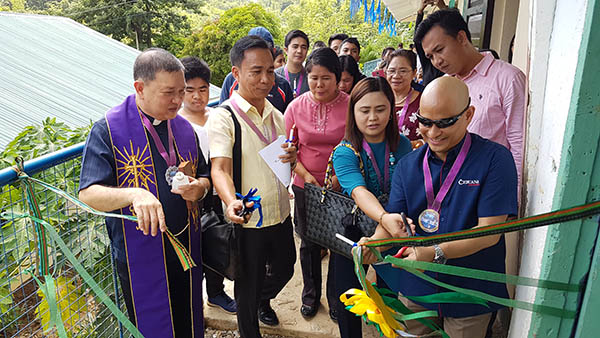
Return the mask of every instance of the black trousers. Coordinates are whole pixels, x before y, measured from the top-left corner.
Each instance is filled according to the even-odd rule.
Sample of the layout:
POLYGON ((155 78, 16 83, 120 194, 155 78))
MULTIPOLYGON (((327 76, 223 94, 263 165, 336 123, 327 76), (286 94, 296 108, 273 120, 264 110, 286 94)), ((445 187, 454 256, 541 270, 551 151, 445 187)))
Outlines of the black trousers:
MULTIPOLYGON (((331 255, 335 257, 336 264, 334 268, 334 274, 336 282, 335 287, 337 295, 340 295, 348 290, 353 288, 362 289, 362 288, 355 274, 353 261, 343 256, 334 253, 331 255)), ((338 326, 341 338, 362 338, 362 328, 361 317, 359 317, 344 308, 344 306, 338 298, 337 306, 338 314, 338 326)))
MULTIPOLYGON (((301 246, 299 251, 303 280, 302 304, 313 306, 318 305, 320 301, 322 288, 321 253, 322 247, 302 237, 301 246)), ((304 189, 293 185, 292 187, 295 197, 294 201, 295 209, 295 220, 297 231, 302 235, 306 226, 306 209, 304 189)), ((338 296, 335 292, 335 280, 333 271, 335 264, 335 258, 331 255, 329 261, 326 285, 326 296, 330 308, 340 302, 338 296)))
MULTIPOLYGON (((169 244, 165 246, 165 251, 171 307, 173 324, 176 337, 191 337, 192 333, 190 303, 190 270, 184 271, 179 261, 172 246, 169 244)), ((133 304, 128 267, 127 262, 120 262, 115 260, 117 270, 129 318, 134 325, 137 325, 133 304)), ((187 233, 183 232, 178 238, 182 243, 188 243, 187 233)), ((143 316, 143 313, 137 313, 138 316, 143 316)), ((169 243, 166 239, 164 243, 169 243)))
POLYGON ((289 217, 282 223, 262 228, 242 228, 240 248, 242 253, 240 275, 235 281, 234 286, 235 299, 237 304, 237 319, 241 338, 261 338, 258 321, 258 308, 260 301, 274 299, 293 276, 296 257, 292 223, 289 217), (266 275, 266 265, 268 261, 271 268, 270 274, 266 275))

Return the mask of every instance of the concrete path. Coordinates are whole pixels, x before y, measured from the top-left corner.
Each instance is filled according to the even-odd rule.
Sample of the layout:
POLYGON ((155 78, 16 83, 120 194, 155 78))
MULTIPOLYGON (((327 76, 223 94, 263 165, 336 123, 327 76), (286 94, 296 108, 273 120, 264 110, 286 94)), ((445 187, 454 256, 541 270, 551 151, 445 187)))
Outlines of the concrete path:
MULTIPOLYGON (((280 321, 280 325, 274 327, 260 324, 261 332, 265 334, 275 334, 288 337, 309 338, 326 338, 339 337, 338 325, 330 319, 324 290, 325 290, 326 275, 328 260, 328 256, 322 260, 323 282, 323 295, 321 301, 321 306, 316 316, 309 320, 304 319, 300 313, 302 288, 303 284, 299 258, 296 260, 294 276, 278 296, 270 303, 277 314, 280 321)), ((204 306, 204 314, 206 326, 221 330, 237 330, 236 316, 228 314, 215 308, 204 306)), ((368 327, 363 324, 363 338, 374 338, 379 336, 376 330, 371 326, 368 327)), ((233 282, 225 280, 226 293, 233 297, 233 282)), ((296 248, 298 252, 300 245, 300 240, 296 237, 296 248)))

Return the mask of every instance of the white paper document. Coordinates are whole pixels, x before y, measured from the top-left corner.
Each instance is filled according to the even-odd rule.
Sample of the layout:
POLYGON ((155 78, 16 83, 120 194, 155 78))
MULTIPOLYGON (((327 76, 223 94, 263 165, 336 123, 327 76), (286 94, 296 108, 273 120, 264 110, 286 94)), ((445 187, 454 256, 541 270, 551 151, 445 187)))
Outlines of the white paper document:
POLYGON ((278 179, 282 182, 285 187, 289 186, 291 179, 291 168, 290 163, 283 163, 278 157, 286 154, 284 150, 281 146, 286 140, 286 136, 282 135, 273 142, 264 148, 259 151, 259 154, 271 169, 278 179))

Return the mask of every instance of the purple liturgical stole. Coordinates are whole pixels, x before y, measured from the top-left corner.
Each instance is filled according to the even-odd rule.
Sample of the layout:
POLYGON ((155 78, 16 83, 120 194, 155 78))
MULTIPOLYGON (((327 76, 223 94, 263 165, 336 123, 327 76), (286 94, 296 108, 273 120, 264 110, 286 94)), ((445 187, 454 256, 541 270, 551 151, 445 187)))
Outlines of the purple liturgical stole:
MULTIPOLYGON (((137 222, 123 220, 123 230, 129 269, 134 310, 138 328, 143 335, 149 337, 174 337, 174 332, 164 250, 164 245, 171 245, 164 235, 154 237, 144 235, 142 231, 137 230, 137 222)), ((152 158, 150 146, 135 99, 135 95, 130 95, 124 102, 106 113, 106 119, 110 133, 116 166, 118 187, 138 187, 148 190, 160 199, 158 193, 157 180, 164 179, 164 172, 155 173, 153 161, 163 161, 162 158, 152 158)), ((192 304, 173 304, 173 306, 182 306, 191 308, 192 330, 194 337, 204 337, 202 301, 201 234, 198 207, 188 212, 190 223, 186 230, 189 236, 189 243, 182 243, 189 251, 197 266, 190 269, 191 300, 192 304)), ((179 160, 192 162, 194 173, 198 163, 198 151, 195 134, 191 125, 178 115, 171 123, 179 160)), ((123 215, 132 215, 132 208, 127 207, 120 210, 123 215)), ((181 212, 183 211, 163 210, 167 212, 181 212)))

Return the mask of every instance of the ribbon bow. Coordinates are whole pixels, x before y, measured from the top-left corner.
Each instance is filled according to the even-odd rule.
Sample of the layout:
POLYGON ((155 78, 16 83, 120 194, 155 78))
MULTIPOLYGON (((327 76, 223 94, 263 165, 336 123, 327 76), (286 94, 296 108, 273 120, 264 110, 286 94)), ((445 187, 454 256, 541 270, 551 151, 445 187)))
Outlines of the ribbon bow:
POLYGON ((257 224, 257 228, 262 226, 263 218, 261 199, 260 195, 253 196, 258 190, 257 188, 253 188, 245 195, 241 195, 240 193, 236 193, 236 197, 242 201, 243 208, 239 214, 239 216, 243 216, 249 214, 251 214, 254 210, 258 209, 260 218, 257 224), (254 202, 253 207, 247 207, 245 203, 254 202))

